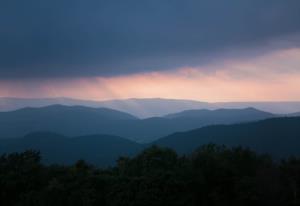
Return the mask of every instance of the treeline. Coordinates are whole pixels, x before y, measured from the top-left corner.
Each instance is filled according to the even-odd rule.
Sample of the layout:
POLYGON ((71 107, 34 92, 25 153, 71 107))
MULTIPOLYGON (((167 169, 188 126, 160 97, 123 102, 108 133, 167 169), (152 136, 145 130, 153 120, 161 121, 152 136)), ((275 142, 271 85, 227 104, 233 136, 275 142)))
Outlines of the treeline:
POLYGON ((300 205, 300 159, 295 158, 274 162, 268 155, 259 155, 247 149, 241 148, 227 148, 223 146, 205 145, 188 156, 179 156, 173 150, 152 146, 133 158, 123 157, 119 158, 115 167, 104 169, 100 169, 88 164, 84 161, 80 160, 72 166, 50 165, 44 165, 40 163, 41 157, 39 152, 31 151, 0 156, 0 205, 7 206, 15 205, 20 206, 90 206, 121 205, 141 206, 162 205, 166 206, 187 205, 218 206, 271 205, 300 205))

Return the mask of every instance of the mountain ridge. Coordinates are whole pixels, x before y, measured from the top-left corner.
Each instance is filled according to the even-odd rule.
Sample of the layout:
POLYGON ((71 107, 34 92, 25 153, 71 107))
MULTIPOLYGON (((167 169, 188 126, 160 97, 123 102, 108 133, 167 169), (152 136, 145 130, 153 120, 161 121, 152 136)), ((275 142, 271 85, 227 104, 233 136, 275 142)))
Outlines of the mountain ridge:
POLYGON ((98 109, 79 106, 59 106, 55 105, 39 108, 29 108, 8 112, 0 112, 0 138, 10 138, 23 136, 29 133, 39 131, 49 131, 58 133, 67 136, 76 136, 94 134, 106 134, 124 137, 139 142, 149 142, 177 131, 185 131, 201 127, 212 124, 233 123, 263 119, 273 117, 271 114, 256 110, 242 109, 225 109, 217 111, 210 111, 204 116, 200 115, 195 118, 184 117, 178 118, 173 118, 155 117, 144 119, 139 119, 129 114, 109 109, 98 109))
POLYGON ((260 110, 272 113, 285 114, 299 112, 300 110, 300 101, 292 101, 288 102, 284 101, 272 102, 273 101, 265 102, 209 102, 193 100, 177 99, 151 98, 137 98, 121 99, 97 101, 95 100, 83 100, 63 97, 57 98, 18 98, 0 97, 0 111, 10 111, 30 106, 35 107, 42 107, 54 104, 60 104, 68 106, 81 105, 89 107, 105 107, 129 113, 140 118, 147 118, 155 116, 164 116, 170 114, 192 109, 214 109, 225 108, 229 109, 231 108, 235 109, 240 108, 253 107, 260 110))
POLYGON ((101 134, 80 136, 69 137, 51 132, 43 131, 28 134, 21 138, 13 139, 0 139, 0 153, 20 152, 29 149, 40 150, 46 163, 54 163, 71 164, 79 159, 83 159, 91 163, 102 166, 112 166, 120 156, 133 156, 146 147, 154 145, 171 148, 181 154, 186 154, 190 153, 202 145, 209 144, 225 145, 229 147, 233 147, 240 146, 249 148, 259 153, 267 153, 278 159, 288 157, 292 155, 296 156, 300 156, 300 117, 277 117, 269 119, 251 122, 226 125, 212 125, 185 132, 177 132, 159 139, 148 144, 141 144, 119 136, 101 134))
POLYGON ((187 153, 204 144, 214 143, 215 144, 223 144, 227 146, 246 146, 259 152, 270 153, 279 157, 293 155, 300 155, 299 149, 300 145, 300 117, 278 117, 246 123, 242 123, 227 125, 212 125, 189 131, 185 132, 178 132, 159 139, 152 144, 169 147, 181 153, 187 153))
POLYGON ((214 114, 225 117, 239 114, 240 115, 265 115, 265 117, 275 117, 276 115, 271 113, 262 111, 252 107, 246 107, 248 108, 234 109, 227 109, 223 108, 219 109, 202 109, 196 110, 198 109, 189 110, 185 110, 181 112, 170 114, 169 114, 165 116, 164 117, 172 119, 177 118, 181 118, 185 117, 194 118, 201 117, 209 115, 214 115, 214 114))

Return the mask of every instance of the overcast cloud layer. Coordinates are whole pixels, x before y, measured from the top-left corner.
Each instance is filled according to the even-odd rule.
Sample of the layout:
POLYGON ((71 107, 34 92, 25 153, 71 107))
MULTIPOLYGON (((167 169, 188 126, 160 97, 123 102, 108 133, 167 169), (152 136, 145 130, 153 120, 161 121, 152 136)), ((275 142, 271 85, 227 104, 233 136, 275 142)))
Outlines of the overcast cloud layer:
MULTIPOLYGON (((4 79, 43 77, 70 77, 111 76, 158 70, 165 70, 187 66, 193 67, 212 60, 223 52, 263 46, 273 39, 297 35, 300 30, 300 0, 228 0, 224 1, 218 0, 109 0, 28 0, 24 1, 14 0, 0 0, 0 77, 4 79)), ((296 46, 287 42, 280 46, 284 47, 296 46)))

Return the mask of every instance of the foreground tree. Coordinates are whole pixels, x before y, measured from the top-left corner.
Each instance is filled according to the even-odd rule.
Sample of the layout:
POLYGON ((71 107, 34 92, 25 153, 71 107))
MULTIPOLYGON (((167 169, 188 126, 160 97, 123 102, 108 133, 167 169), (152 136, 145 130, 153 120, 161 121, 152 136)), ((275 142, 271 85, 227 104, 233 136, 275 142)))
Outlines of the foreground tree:
POLYGON ((82 160, 77 161, 74 165, 69 166, 51 165, 46 166, 40 163, 40 152, 29 151, 0 156, 0 204, 7 206, 51 206, 70 205, 75 206, 112 205, 151 205, 204 205, 229 206, 266 205, 299 205, 300 179, 300 159, 293 158, 280 162, 273 162, 269 156, 259 155, 249 149, 239 148, 227 148, 223 146, 211 145, 204 145, 188 156, 179 156, 172 150, 155 146, 149 147, 134 158, 121 157, 114 168, 101 169, 91 165, 82 160))

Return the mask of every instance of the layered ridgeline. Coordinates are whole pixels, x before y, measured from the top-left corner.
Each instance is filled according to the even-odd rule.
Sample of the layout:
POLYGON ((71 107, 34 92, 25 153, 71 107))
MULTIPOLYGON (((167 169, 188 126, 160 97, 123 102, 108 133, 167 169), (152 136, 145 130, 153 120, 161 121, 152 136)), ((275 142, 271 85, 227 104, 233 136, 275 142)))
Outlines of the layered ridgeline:
POLYGON ((172 148, 181 154, 186 153, 190 153, 198 147, 205 144, 214 143, 220 145, 248 147, 260 153, 267 153, 277 158, 286 157, 291 155, 300 156, 300 117, 293 117, 289 118, 276 118, 248 123, 228 125, 219 125, 209 126, 186 132, 176 133, 162 138, 150 144, 139 144, 121 137, 106 135, 102 135, 84 136, 71 138, 52 133, 34 133, 18 139, 0 139, 0 153, 20 152, 29 149, 39 150, 42 155, 43 161, 47 163, 62 163, 66 164, 73 163, 79 159, 83 159, 87 161, 101 166, 114 165, 119 156, 132 156, 144 148, 154 144, 159 146, 172 148))
POLYGON ((256 122, 227 125, 219 125, 209 126, 186 132, 176 133, 160 139, 154 142, 154 144, 171 148, 180 153, 188 153, 197 148, 198 146, 211 143, 215 144, 231 146, 241 146, 248 147, 258 152, 271 154, 275 157, 286 157, 290 155, 300 156, 300 117, 284 117, 282 118, 274 118, 256 122))
POLYGON ((291 113, 284 116, 296 117, 300 117, 300 112, 295 112, 297 113, 291 113))
POLYGON ((31 132, 44 131, 49 131, 68 136, 77 136, 95 134, 106 134, 120 136, 139 142, 150 142, 167 135, 177 132, 190 130, 213 124, 229 124, 243 122, 254 121, 273 117, 276 115, 251 108, 241 109, 196 110, 190 110, 179 113, 168 115, 164 117, 157 117, 145 119, 139 119, 127 113, 105 108, 91 108, 79 106, 70 106, 55 105, 51 106, 38 108, 27 108, 9 112, 0 112, 0 138, 12 138, 21 137, 31 132))
POLYGON ((293 113, 300 111, 300 102, 219 102, 213 103, 190 100, 168 99, 157 98, 137 99, 126 99, 102 101, 81 100, 69 98, 43 98, 39 99, 17 98, 12 98, 0 97, 0 111, 10 111, 27 107, 43 107, 58 104, 68 106, 78 105, 97 108, 102 107, 109 108, 129 113, 140 118, 147 118, 157 116, 163 116, 172 113, 180 112, 184 110, 201 109, 218 109, 222 108, 233 109, 238 109, 250 107, 269 112, 282 114, 293 113))
MULTIPOLYGON (((161 116, 190 109, 211 109, 216 108, 208 103, 204 102, 189 100, 165 99, 156 98, 138 99, 126 99, 101 101, 81 100, 69 98, 40 98, 40 99, 0 97, 0 111, 10 111, 27 107, 43 107, 52 105, 57 104, 68 106, 81 105, 81 106, 92 107, 96 108, 103 107, 126 112, 134 115, 141 118, 147 118, 157 116, 161 116)), ((298 111, 300 110, 300 103, 298 111)))
POLYGON ((103 130, 108 124, 110 128, 118 121, 126 121, 138 119, 137 118, 127 113, 105 108, 92 108, 80 106, 70 106, 54 105, 40 108, 26 108, 10 112, 0 112, 0 134, 1 138, 7 138, 20 137, 32 132, 43 131, 49 131, 66 135, 76 136, 88 134, 103 134, 110 133, 103 130))

